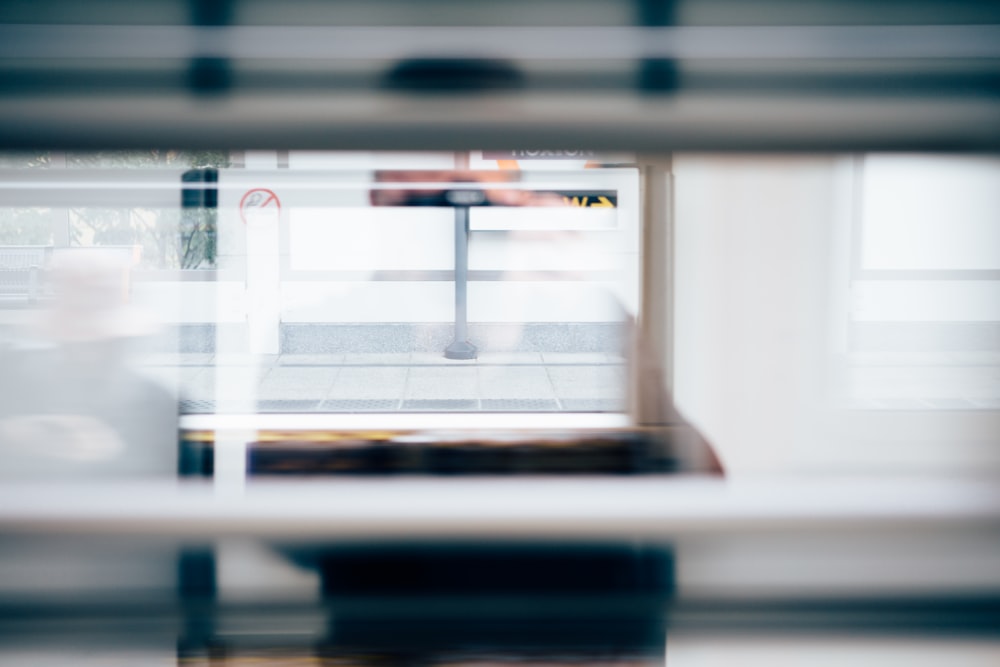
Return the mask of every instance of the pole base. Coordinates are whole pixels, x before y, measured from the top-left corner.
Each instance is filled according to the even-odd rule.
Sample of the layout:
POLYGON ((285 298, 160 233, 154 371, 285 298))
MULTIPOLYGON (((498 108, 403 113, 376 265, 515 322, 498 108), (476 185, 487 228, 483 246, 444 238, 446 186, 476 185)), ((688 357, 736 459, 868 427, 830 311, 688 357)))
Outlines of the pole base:
POLYGON ((444 352, 444 357, 448 359, 459 360, 469 360, 477 358, 478 350, 476 346, 467 341, 460 341, 456 340, 447 346, 444 352))

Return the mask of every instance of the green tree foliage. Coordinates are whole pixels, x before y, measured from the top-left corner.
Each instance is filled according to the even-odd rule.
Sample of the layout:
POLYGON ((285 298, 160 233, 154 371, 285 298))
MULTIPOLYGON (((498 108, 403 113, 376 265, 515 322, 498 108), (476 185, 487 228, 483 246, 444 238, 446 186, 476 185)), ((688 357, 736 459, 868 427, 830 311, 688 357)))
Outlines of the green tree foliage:
MULTIPOLYGON (((142 253, 139 266, 148 269, 201 269, 215 267, 217 210, 211 209, 97 208, 71 208, 69 215, 70 243, 74 246, 141 246, 142 253)), ((228 153, 224 151, 200 151, 190 152, 156 149, 139 151, 110 151, 66 154, 58 157, 50 153, 0 153, 0 168, 47 168, 64 159, 66 169, 129 169, 158 168, 163 169, 224 168, 230 165, 228 153)), ((0 245, 48 245, 52 243, 52 213, 48 208, 0 208, 0 245)), ((180 181, 178 181, 178 200, 180 196, 180 181)))
POLYGON ((181 268, 187 269, 210 268, 215 266, 217 247, 217 209, 202 209, 186 210, 182 212, 179 227, 179 234, 178 263, 181 268))
POLYGON ((192 168, 203 168, 207 167, 224 168, 230 165, 228 151, 195 151, 193 152, 156 149, 141 151, 104 151, 76 154, 66 154, 66 167, 71 168, 167 168, 171 167, 192 168))
MULTIPOLYGON (((51 210, 46 208, 15 208, 1 207, 0 212, 0 245, 48 245, 52 244, 51 219, 51 210)), ((45 152, 37 153, 9 152, 0 154, 0 168, 19 169, 43 168, 49 166, 52 154, 45 152)))
POLYGON ((39 208, 0 208, 0 245, 50 245, 52 241, 51 220, 51 209, 39 208))
POLYGON ((50 152, 6 152, 0 154, 0 168, 12 168, 16 169, 37 168, 44 168, 50 166, 52 160, 52 156, 50 152))

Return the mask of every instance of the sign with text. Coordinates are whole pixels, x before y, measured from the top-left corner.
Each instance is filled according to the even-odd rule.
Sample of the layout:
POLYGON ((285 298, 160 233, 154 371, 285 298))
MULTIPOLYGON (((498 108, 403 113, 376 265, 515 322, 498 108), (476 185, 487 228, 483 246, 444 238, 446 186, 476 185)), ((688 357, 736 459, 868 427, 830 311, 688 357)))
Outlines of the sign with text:
POLYGON ((592 208, 617 208, 617 193, 611 189, 607 191, 560 191, 556 193, 562 197, 563 203, 567 206, 573 207, 592 208))
POLYGON ((590 150, 541 150, 519 149, 504 151, 483 151, 483 158, 490 160, 594 160, 600 157, 597 152, 590 150))

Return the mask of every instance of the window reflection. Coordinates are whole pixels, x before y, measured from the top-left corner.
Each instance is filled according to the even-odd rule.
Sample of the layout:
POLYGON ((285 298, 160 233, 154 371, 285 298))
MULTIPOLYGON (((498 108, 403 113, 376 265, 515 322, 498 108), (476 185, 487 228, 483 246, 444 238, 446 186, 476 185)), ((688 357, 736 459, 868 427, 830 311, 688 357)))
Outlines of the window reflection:
POLYGON ((10 205, 0 215, 9 270, 19 267, 25 306, 53 291, 47 278, 53 256, 73 248, 99 248, 128 259, 127 303, 147 309, 161 327, 143 345, 143 372, 178 394, 182 412, 391 412, 395 411, 620 412, 626 408, 621 325, 623 315, 636 309, 638 244, 637 172, 633 169, 600 169, 599 156, 510 160, 465 155, 466 170, 442 169, 456 163, 454 154, 285 153, 280 161, 265 153, 150 151, 7 155, 5 163, 14 168, 10 205), (455 215, 467 210, 466 259, 456 259, 455 215), (445 349, 460 336, 475 351, 449 360, 445 349), (460 290, 465 294, 461 317, 455 297, 460 290))

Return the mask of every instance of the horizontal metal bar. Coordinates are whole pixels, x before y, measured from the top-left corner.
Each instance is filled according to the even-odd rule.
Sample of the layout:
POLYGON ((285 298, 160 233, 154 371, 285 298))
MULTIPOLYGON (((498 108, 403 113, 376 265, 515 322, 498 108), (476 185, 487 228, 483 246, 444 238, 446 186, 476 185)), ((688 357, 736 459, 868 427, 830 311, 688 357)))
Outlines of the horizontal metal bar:
POLYGON ((485 59, 635 60, 657 58, 694 59, 719 59, 1000 58, 1000 25, 797 26, 681 27, 278 27, 241 26, 235 27, 67 25, 0 25, 0 58, 62 59, 67 58, 166 59, 170 58, 393 60, 417 57, 485 59))
MULTIPOLYGON (((451 195, 453 190, 467 192, 471 195, 484 195, 495 190, 529 191, 544 194, 556 194, 567 197, 596 196, 617 197, 617 189, 612 186, 588 188, 581 185, 578 173, 563 171, 549 171, 548 180, 539 180, 544 175, 535 173, 533 182, 521 182, 517 172, 513 172, 508 181, 485 180, 498 174, 495 170, 455 172, 458 176, 468 180, 428 180, 424 181, 388 180, 371 181, 369 172, 356 172, 327 170, 319 177, 315 171, 298 172, 293 180, 281 181, 281 187, 286 190, 349 191, 389 190, 403 192, 423 192, 427 190, 440 190, 442 195, 451 195), (483 180, 477 179, 479 174, 483 175, 483 180)), ((180 182, 179 175, 169 174, 158 180, 132 178, 133 174, 142 175, 143 170, 126 171, 93 169, 67 171, 57 169, 0 169, 0 193, 30 191, 143 191, 220 190, 244 191, 246 183, 196 183, 180 182)), ((414 169, 397 171, 402 174, 411 173, 424 173, 449 174, 447 170, 414 169)), ((474 205, 460 202, 442 202, 442 206, 449 208, 457 204, 474 205)), ((273 173, 273 169, 257 173, 273 173)))
MULTIPOLYGON (((329 615, 366 607, 385 614, 389 603, 392 610, 407 610, 410 614, 435 613, 449 619, 465 617, 460 612, 493 607, 519 609, 516 598, 492 596, 473 607, 467 599, 445 599, 441 595, 410 600, 378 597, 363 606, 358 599, 329 598, 318 601, 304 601, 293 598, 214 600, 211 604, 186 602, 186 608, 173 596, 155 592, 102 590, 71 594, 0 599, 0 636, 25 638, 17 645, 60 650, 67 637, 86 632, 87 647, 115 651, 147 646, 155 650, 162 649, 164 636, 183 630, 186 610, 198 609, 202 617, 225 629, 227 660, 234 664, 267 664, 285 658, 288 664, 312 664, 311 656, 329 615), (260 628, 281 628, 278 640, 260 628), (297 626, 289 629, 290 618, 297 626)), ((1000 618, 1000 598, 995 590, 965 595, 950 590, 925 592, 918 587, 919 592, 894 593, 853 589, 838 596, 801 590, 786 597, 723 595, 705 599, 680 595, 661 616, 669 632, 697 632, 701 640, 725 642, 751 634, 799 646, 800 656, 820 656, 833 647, 856 651, 877 646, 883 655, 911 655, 904 647, 948 657, 958 664, 966 664, 962 656, 992 654, 1000 618), (807 636, 811 649, 802 654, 800 641, 807 636)), ((635 608, 636 599, 585 598, 576 593, 580 607, 574 610, 564 598, 531 597, 532 609, 549 616, 560 613, 595 612, 635 608)), ((178 540, 161 542, 164 559, 174 556, 178 540)), ((558 666, 566 660, 537 658, 532 664, 558 666)), ((387 620, 380 625, 387 634, 402 627, 387 620)), ((599 665, 601 661, 578 658, 576 664, 599 665)), ((79 544, 68 537, 64 545, 71 550, 79 544)), ((753 647, 760 637, 755 636, 745 644, 753 647)), ((790 554, 788 564, 801 564, 790 554)), ((896 551, 905 555, 905 547, 900 543, 896 551)))
MULTIPOLYGON (((533 537, 556 540, 578 537, 609 538, 760 534, 761 530, 798 534, 854 528, 869 538, 875 531, 910 530, 912 535, 924 535, 929 528, 966 529, 965 537, 996 530, 1000 519, 1000 498, 994 478, 957 483, 885 480, 775 481, 727 485, 721 481, 673 481, 658 478, 602 479, 495 479, 456 480, 446 485, 431 480, 356 481, 305 486, 301 481, 249 486, 237 495, 213 494, 200 485, 180 486, 175 482, 8 485, 0 487, 0 527, 6 538, 17 534, 219 537, 233 535, 333 538, 453 536, 458 537, 533 537), (401 512, 400 498, 406 498, 405 512, 401 512)), ((508 431, 533 422, 544 428, 584 429, 625 419, 618 415, 496 415, 473 415, 271 415, 185 418, 188 424, 205 424, 208 428, 267 429, 266 423, 285 422, 295 429, 308 428, 309 422, 372 424, 369 428, 382 432, 396 428, 396 423, 427 423, 442 429, 447 422, 490 423, 508 431)))
POLYGON ((836 96, 823 94, 759 95, 699 95, 682 92, 674 96, 587 94, 561 95, 424 95, 319 93, 294 97, 235 93, 209 104, 191 95, 116 96, 96 97, 91 94, 22 97, 8 96, 0 106, 0 149, 106 150, 147 148, 151 142, 188 149, 256 149, 357 150, 485 150, 529 146, 585 146, 593 150, 654 152, 692 150, 731 151, 1000 151, 1000 98, 980 94, 959 96, 836 96))
POLYGON ((855 274, 854 279, 861 281, 1000 281, 1000 270, 935 270, 931 269, 921 270, 880 270, 864 269, 855 274))
MULTIPOLYGON (((294 281, 368 282, 449 282, 454 280, 454 272, 450 270, 377 270, 373 271, 289 271, 285 280, 294 281)), ((612 271, 543 270, 537 271, 471 270, 467 274, 470 281, 487 282, 585 281, 607 281, 620 279, 620 274, 612 271)))
MULTIPOLYGON (((994 59, 825 61, 819 60, 742 60, 686 61, 677 68, 678 86, 687 92, 736 93, 859 95, 883 96, 932 94, 937 95, 996 94, 1000 89, 1000 68, 994 59)), ((66 94, 90 94, 99 89, 103 95, 148 95, 171 91, 187 94, 191 88, 187 61, 173 61, 165 66, 159 62, 145 66, 132 60, 127 67, 106 68, 105 61, 85 60, 66 67, 64 61, 7 61, 0 86, 5 95, 66 94)), ((391 65, 370 62, 359 67, 326 64, 318 69, 308 66, 297 69, 267 61, 242 61, 233 67, 229 91, 251 91, 259 95, 344 93, 384 89, 391 65)), ((570 67, 539 60, 516 64, 517 91, 535 93, 626 92, 635 90, 637 79, 634 62, 622 61, 616 66, 597 68, 585 61, 570 67)), ((435 80, 439 85, 451 81, 446 74, 435 80)))
POLYGON ((131 272, 131 277, 134 282, 221 282, 246 280, 243 272, 229 270, 209 269, 136 269, 131 272))
MULTIPOLYGON (((324 181, 307 172, 302 174, 300 179, 281 183, 282 189, 327 191, 332 190, 387 190, 407 192, 419 192, 429 189, 436 189, 444 191, 463 190, 475 195, 490 190, 521 190, 547 193, 553 188, 559 188, 553 193, 571 197, 593 194, 615 196, 617 191, 612 188, 584 189, 578 183, 571 185, 566 182, 547 183, 543 182, 524 183, 520 182, 490 182, 486 189, 481 182, 434 181, 419 182, 407 181, 324 181)), ((246 184, 183 183, 179 180, 166 180, 158 182, 131 182, 120 180, 120 174, 109 172, 105 175, 100 169, 88 170, 88 177, 92 180, 59 180, 66 173, 56 169, 44 171, 29 170, 0 170, 0 179, 12 177, 18 180, 0 180, 0 191, 26 191, 33 190, 64 191, 84 190, 120 191, 169 190, 214 190, 219 189, 244 190, 246 184)), ((556 172, 556 176, 567 177, 566 172, 556 172)), ((431 171, 418 169, 413 172, 431 171)), ((496 171, 486 172, 495 175, 496 171)), ((445 207, 454 205, 448 202, 445 207)))

